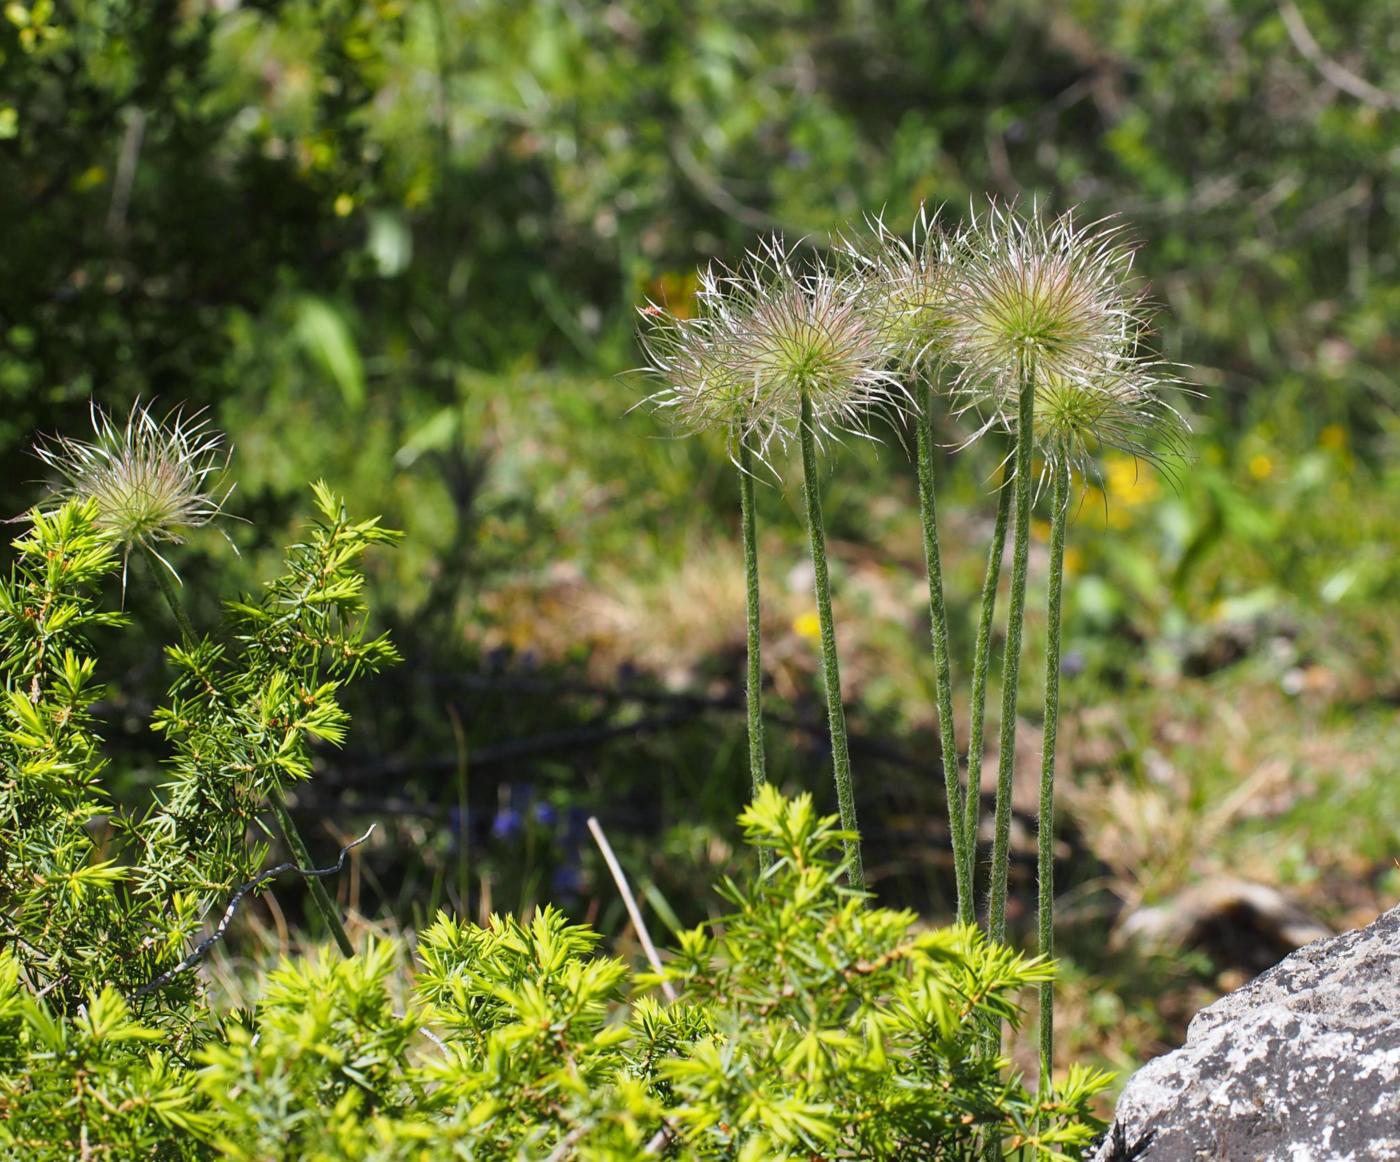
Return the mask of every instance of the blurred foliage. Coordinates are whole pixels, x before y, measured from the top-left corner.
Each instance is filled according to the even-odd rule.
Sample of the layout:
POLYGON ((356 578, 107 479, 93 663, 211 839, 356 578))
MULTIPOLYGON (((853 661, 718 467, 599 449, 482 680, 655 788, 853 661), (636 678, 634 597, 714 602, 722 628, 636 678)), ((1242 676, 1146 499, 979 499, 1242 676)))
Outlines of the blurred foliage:
POLYGON ((1353 422, 1389 391, 1390 321, 1397 293, 1393 191, 1400 15, 1362 0, 1292 9, 1317 47, 1390 100, 1385 106, 1336 90, 1300 50, 1275 0, 1233 5, 1106 0, 962 4, 731 0, 705 5, 493 0, 293 0, 280 4, 15 1, 0 20, 0 203, 9 236, 0 261, 0 318, 4 326, 7 448, 91 392, 112 400, 152 392, 209 402, 294 388, 328 410, 389 409, 411 423, 417 394, 455 399, 460 367, 502 371, 567 361, 610 370, 629 361, 630 309, 643 290, 683 298, 696 259, 731 255, 757 231, 777 227, 815 238, 875 207, 902 221, 920 198, 959 206, 972 193, 1035 197, 1125 216, 1145 240, 1142 271, 1171 310, 1162 341, 1168 356, 1187 359, 1223 404, 1327 388, 1312 423, 1353 422))

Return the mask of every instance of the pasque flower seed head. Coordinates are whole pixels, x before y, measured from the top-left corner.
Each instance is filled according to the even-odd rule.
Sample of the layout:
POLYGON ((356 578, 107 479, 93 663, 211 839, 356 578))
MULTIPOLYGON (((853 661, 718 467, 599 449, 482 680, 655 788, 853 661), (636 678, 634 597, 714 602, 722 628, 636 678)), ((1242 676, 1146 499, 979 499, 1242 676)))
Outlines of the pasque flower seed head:
POLYGON ((709 270, 702 272, 693 317, 681 318, 652 303, 641 310, 643 325, 640 341, 646 360, 646 372, 662 386, 646 400, 658 410, 667 412, 682 432, 722 431, 732 443, 758 436, 758 443, 766 443, 773 422, 756 383, 748 370, 740 336, 730 326, 717 274, 709 270))
MULTIPOLYGON (((1081 475, 1090 474, 1096 454, 1108 448, 1160 465, 1166 456, 1181 449, 1186 427, 1181 415, 1158 395, 1161 387, 1175 382, 1155 365, 1129 358, 1100 368, 1082 370, 1071 376, 1058 373, 1037 375, 1033 425, 1035 448, 1049 466, 1060 462, 1081 475)), ((1015 414, 1013 409, 1004 416, 1008 427, 1015 430, 1015 414)))
POLYGON ((762 453, 776 439, 782 443, 796 435, 804 397, 809 403, 817 437, 862 430, 870 408, 901 404, 905 390, 890 369, 897 345, 886 312, 871 309, 871 289, 864 280, 844 276, 817 262, 798 270, 782 238, 775 236, 751 251, 737 271, 709 271, 702 277, 695 319, 679 319, 654 306, 642 311, 649 324, 642 341, 651 374, 662 381, 662 389, 649 398, 656 407, 672 410, 683 430, 724 429, 731 439, 749 442, 762 453))
POLYGON ((724 279, 727 327, 736 339, 740 373, 754 384, 775 433, 790 439, 800 422, 803 398, 809 402, 816 437, 834 436, 841 432, 863 432, 867 417, 873 409, 904 406, 906 390, 891 369, 898 341, 887 312, 875 309, 874 290, 865 280, 841 274, 819 261, 798 270, 784 241, 776 235, 750 253, 741 271, 724 279))
POLYGON ((949 298, 949 351, 960 367, 954 389, 963 406, 983 412, 989 425, 1016 430, 1019 393, 1027 383, 1034 386, 1034 446, 1047 465, 1064 463, 1082 474, 1089 471, 1096 452, 1108 447, 1157 463, 1181 444, 1185 421, 1160 395, 1161 389, 1177 382, 1169 369, 1143 355, 1144 298, 1131 280, 1133 252, 1115 223, 1078 227, 1069 213, 1048 222, 1034 206, 1028 216, 995 205, 952 240, 952 263, 957 271, 949 298))
POLYGON ((865 281, 870 308, 881 313, 895 349, 895 367, 903 374, 915 373, 942 359, 947 353, 951 320, 950 301, 956 288, 954 249, 937 222, 937 215, 922 205, 907 238, 890 230, 881 217, 868 220, 874 237, 861 242, 845 241, 842 252, 856 278, 865 281))
POLYGON ((36 444, 35 453, 62 477, 55 491, 62 497, 97 501, 99 525, 121 542, 128 553, 136 545, 152 553, 174 574, 174 570, 156 548, 161 543, 183 544, 186 534, 218 517, 231 488, 218 492, 218 482, 227 466, 229 453, 222 435, 197 413, 187 416, 178 407, 159 420, 150 406, 137 402, 121 426, 95 403, 90 407, 95 437, 89 442, 61 436, 36 444))
POLYGON ((1080 380, 1093 369, 1117 363, 1133 347, 1140 329, 1140 297, 1130 284, 1133 250, 1123 241, 1121 229, 1111 224, 1079 228, 1069 213, 1048 222, 1035 206, 1028 215, 993 205, 955 239, 959 270, 956 291, 950 298, 950 350, 962 369, 957 388, 968 404, 1012 408, 1022 374, 1080 380))

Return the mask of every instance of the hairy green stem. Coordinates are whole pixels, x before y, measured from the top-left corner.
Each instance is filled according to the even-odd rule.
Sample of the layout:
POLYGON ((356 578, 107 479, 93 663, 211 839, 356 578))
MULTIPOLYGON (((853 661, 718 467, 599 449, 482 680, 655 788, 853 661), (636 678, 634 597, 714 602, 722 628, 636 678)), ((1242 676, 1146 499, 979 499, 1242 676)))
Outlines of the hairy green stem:
MULTIPOLYGON (((309 868, 315 866, 279 789, 274 787, 269 790, 268 800, 287 844, 299 866, 309 868)), ((354 948, 340 920, 333 901, 322 884, 310 879, 312 897, 326 925, 344 956, 351 959, 354 955, 354 948)))
POLYGON ((852 784, 847 731, 843 705, 833 619, 815 443, 814 421, 809 397, 804 393, 801 399, 800 435, 809 530, 809 540, 815 580, 815 592, 820 630, 824 690, 827 703, 834 773, 841 826, 849 834, 846 840, 847 874, 851 887, 863 891, 865 884, 852 784))
POLYGON ((975 643, 968 748, 968 782, 965 802, 966 878, 975 891, 977 845, 980 829, 981 788, 985 746, 985 711, 991 649, 991 637, 1013 490, 1005 480, 999 489, 994 527, 981 594, 981 605, 975 643))
POLYGON ((747 652, 746 702, 750 768, 753 790, 756 795, 766 781, 762 697, 760 583, 756 537, 755 506, 752 451, 745 442, 740 442, 738 451, 741 520, 746 586, 747 652))
MULTIPOLYGON (((746 584, 747 662, 746 701, 749 760, 753 794, 757 795, 766 781, 764 735, 762 708, 760 581, 757 547, 753 463, 753 452, 742 439, 738 448, 738 459, 742 536, 746 584)), ((767 848, 759 847, 760 868, 765 871, 771 865, 772 854, 767 848)))
MULTIPOLYGON (((284 840, 298 866, 305 868, 316 867, 290 813, 278 787, 272 785, 268 793, 268 800, 282 832, 284 840)), ((187 645, 192 646, 199 640, 180 599, 168 569, 152 555, 147 563, 187 645)), ((340 920, 334 904, 319 877, 312 877, 307 881, 316 907, 342 953, 348 958, 354 956, 354 948, 340 920)))
POLYGON ((1014 529, 1012 575, 1006 643, 1003 656, 998 768, 988 921, 988 931, 993 941, 1005 941, 1008 886, 1012 787, 1014 771, 1018 695, 1028 561, 1032 490, 1032 464, 1035 381, 1034 364, 1029 358, 1023 365, 1018 392, 1018 413, 1014 457, 1014 529))
POLYGON ((157 586, 171 611, 180 632, 187 646, 194 646, 199 640, 176 590, 168 568, 152 554, 146 558, 147 566, 157 582, 157 586))
POLYGON ((949 639, 938 532, 933 460, 934 391, 925 383, 920 420, 917 427, 917 458, 920 505, 928 582, 932 649, 935 674, 935 698, 937 706, 947 808, 956 882, 957 914, 960 923, 975 923, 975 902, 970 878, 963 787, 960 779, 953 710, 949 651, 949 639))
MULTIPOLYGON (((1062 462, 1054 465, 1049 573, 1047 599, 1047 631, 1044 724, 1037 838, 1038 870, 1038 953, 1048 959, 1054 956, 1054 863, 1053 859, 1055 758, 1058 731, 1061 640, 1061 606, 1067 514, 1069 503, 1069 466, 1062 462)), ((1040 1093, 1047 1094, 1051 1086, 1053 1057, 1053 983, 1045 982, 1040 985, 1038 1029, 1040 1057, 1040 1093)))

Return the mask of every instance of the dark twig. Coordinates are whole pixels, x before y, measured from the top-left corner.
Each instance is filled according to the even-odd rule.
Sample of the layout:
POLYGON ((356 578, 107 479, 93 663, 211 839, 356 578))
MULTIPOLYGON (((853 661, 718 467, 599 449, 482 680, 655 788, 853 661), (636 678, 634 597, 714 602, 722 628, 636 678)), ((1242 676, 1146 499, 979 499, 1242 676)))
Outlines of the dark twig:
MULTIPOLYGON (((561 752, 573 754, 621 738, 662 732, 690 723, 712 710, 726 713, 744 711, 743 695, 721 697, 576 687, 566 684, 514 682, 490 683, 463 680, 461 685, 529 693, 577 693, 611 698, 617 702, 675 706, 674 711, 629 722, 540 733, 526 738, 478 746, 470 753, 473 771, 514 764, 544 754, 561 752)), ((456 770, 459 760, 456 756, 407 757, 353 766, 327 764, 326 774, 351 785, 428 772, 456 770)), ((936 755, 926 758, 869 736, 853 733, 849 739, 850 750, 924 775, 938 760, 936 755)), ((765 724, 819 740, 827 739, 827 724, 765 710, 763 716, 765 724)), ((941 764, 934 771, 941 775, 941 764)))
POLYGON ((233 893, 223 914, 213 932, 201 942, 178 964, 138 989, 132 995, 132 1000, 138 999, 168 984, 178 975, 195 967, 224 936, 242 901, 248 894, 269 881, 290 872, 305 878, 319 878, 337 874, 343 869, 347 853, 367 841, 375 829, 375 824, 371 824, 364 834, 341 848, 337 862, 333 865, 321 868, 304 868, 293 862, 285 862, 263 871, 253 879, 243 884, 233 893))

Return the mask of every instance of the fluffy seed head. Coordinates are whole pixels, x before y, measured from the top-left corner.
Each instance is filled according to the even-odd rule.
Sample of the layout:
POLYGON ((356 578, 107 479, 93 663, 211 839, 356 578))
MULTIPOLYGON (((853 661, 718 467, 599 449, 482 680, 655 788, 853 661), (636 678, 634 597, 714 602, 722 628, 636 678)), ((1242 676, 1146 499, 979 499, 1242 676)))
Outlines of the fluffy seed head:
POLYGON ((162 543, 182 544, 187 533, 219 517, 231 487, 218 493, 218 481, 227 467, 229 454, 222 433, 210 428, 198 413, 186 417, 178 407, 159 420, 150 406, 137 402, 121 426, 95 403, 90 407, 95 436, 90 442, 59 436, 37 444, 34 452, 62 478, 55 491, 62 499, 95 499, 99 512, 98 523, 124 545, 127 553, 136 545, 150 552, 175 573, 156 546, 162 543))
POLYGON ((651 306, 643 312, 654 323, 643 341, 651 371, 664 385, 651 399, 655 406, 672 409, 685 430, 721 427, 732 440, 751 442, 762 453, 774 439, 784 443, 796 433, 804 396, 810 403, 818 437, 862 431, 870 409, 900 403, 904 390, 890 369, 896 346, 883 312, 871 310, 867 285, 816 262, 799 271, 782 239, 775 236, 751 251, 737 271, 708 272, 701 280, 696 319, 678 320, 651 306))
POLYGON ((930 213, 922 204, 908 238, 891 231, 880 217, 868 220, 874 237, 860 242, 844 241, 842 250, 855 278, 865 281, 870 306, 883 313, 895 350, 896 369, 907 376, 927 369, 947 355, 950 335, 952 297, 956 289, 955 251, 937 222, 937 212, 930 213))
POLYGON ((891 369, 897 346, 885 312, 873 308, 872 289, 864 281, 844 276, 818 261, 799 271, 781 237, 774 236, 749 255, 744 268, 724 281, 727 326, 738 341, 741 374, 755 384, 774 433, 787 440, 797 431, 803 397, 809 401, 818 438, 835 437, 842 432, 863 433, 871 410, 901 406, 906 398, 903 386, 891 369))
POLYGON ((1038 378, 1080 379, 1099 368, 1115 364, 1133 347, 1141 327, 1139 294, 1129 285, 1133 254, 1116 225, 1102 223, 1081 229, 1068 213, 1049 222, 1034 206, 1028 215, 994 205, 960 234, 955 243, 960 271, 956 293, 950 297, 950 350, 962 369, 957 388, 970 406, 991 403, 1001 409, 1016 392, 1022 372, 1031 369, 1038 378))
POLYGON ((1069 213, 1049 221, 1033 206, 1027 215, 995 205, 954 239, 955 287, 949 299, 949 352, 960 367, 954 390, 964 408, 976 408, 989 424, 1014 432, 1018 421, 1017 396, 1028 376, 1034 385, 1034 443, 1046 465, 1064 464, 1082 475, 1091 474, 1097 453, 1109 447, 1160 465, 1182 446, 1186 426, 1179 413, 1161 398, 1162 388, 1178 383, 1169 370, 1142 355, 1146 321, 1142 296, 1131 280, 1133 252, 1115 223, 1078 226, 1069 213))
MULTIPOLYGON (((1083 476, 1091 475, 1097 454, 1106 449, 1113 449, 1161 466, 1169 455, 1180 452, 1187 426, 1179 413, 1160 397, 1160 389, 1173 381, 1156 366, 1131 359, 1089 373, 1083 371, 1072 377, 1056 373, 1037 376, 1033 425, 1036 449, 1048 465, 1063 464, 1083 476)), ((1005 415, 1008 428, 1015 430, 1015 413, 1005 415)))
POLYGON ((713 269, 702 271, 693 316, 681 318, 652 303, 643 308, 640 341, 646 360, 646 371, 661 387, 646 400, 659 411, 667 412, 683 433, 721 430, 732 443, 747 438, 771 425, 758 382, 745 373, 745 358, 737 335, 729 324, 719 278, 713 269))

